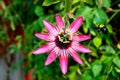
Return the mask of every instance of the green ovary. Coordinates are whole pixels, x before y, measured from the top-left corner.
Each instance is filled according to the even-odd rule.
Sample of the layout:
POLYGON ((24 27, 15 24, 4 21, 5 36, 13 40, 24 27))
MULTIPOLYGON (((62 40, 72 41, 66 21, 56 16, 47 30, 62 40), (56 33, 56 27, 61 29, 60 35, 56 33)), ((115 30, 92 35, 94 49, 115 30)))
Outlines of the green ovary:
POLYGON ((63 43, 69 43, 70 41, 71 39, 72 41, 72 36, 70 31, 68 30, 66 30, 62 31, 64 30, 60 31, 59 35, 58 36, 59 41, 63 43))

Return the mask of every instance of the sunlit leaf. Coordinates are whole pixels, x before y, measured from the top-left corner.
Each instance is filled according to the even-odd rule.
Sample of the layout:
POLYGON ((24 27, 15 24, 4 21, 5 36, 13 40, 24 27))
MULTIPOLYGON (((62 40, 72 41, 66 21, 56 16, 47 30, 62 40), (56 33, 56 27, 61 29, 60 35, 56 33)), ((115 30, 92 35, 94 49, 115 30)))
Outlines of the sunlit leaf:
POLYGON ((73 0, 72 3, 73 5, 81 1, 79 0, 73 0))
POLYGON ((96 36, 96 32, 94 30, 90 30, 90 33, 94 36, 96 36))
POLYGON ((120 73, 120 68, 115 67, 116 72, 120 73))
POLYGON ((99 48, 102 43, 102 39, 98 37, 96 37, 93 39, 93 43, 96 48, 99 48))
POLYGON ((86 25, 82 25, 84 26, 82 27, 84 32, 87 33, 88 31, 88 27, 86 25))
POLYGON ((73 80, 76 79, 74 80, 78 79, 76 77, 76 72, 71 72, 73 73, 69 74, 69 80, 73 80))
POLYGON ((53 4, 59 3, 61 1, 59 0, 44 0, 43 5, 44 6, 49 6, 53 4))
POLYGON ((120 42, 118 42, 117 47, 119 50, 120 48, 120 42))

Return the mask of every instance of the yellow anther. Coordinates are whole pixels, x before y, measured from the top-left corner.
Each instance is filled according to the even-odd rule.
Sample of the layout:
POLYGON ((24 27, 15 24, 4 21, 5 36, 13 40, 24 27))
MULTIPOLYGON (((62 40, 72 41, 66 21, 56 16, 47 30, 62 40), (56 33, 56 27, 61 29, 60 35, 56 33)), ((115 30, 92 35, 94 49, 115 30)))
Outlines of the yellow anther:
POLYGON ((63 38, 62 40, 60 36, 58 36, 59 41, 63 42, 63 38))
POLYGON ((69 41, 63 41, 63 43, 69 43, 69 41))

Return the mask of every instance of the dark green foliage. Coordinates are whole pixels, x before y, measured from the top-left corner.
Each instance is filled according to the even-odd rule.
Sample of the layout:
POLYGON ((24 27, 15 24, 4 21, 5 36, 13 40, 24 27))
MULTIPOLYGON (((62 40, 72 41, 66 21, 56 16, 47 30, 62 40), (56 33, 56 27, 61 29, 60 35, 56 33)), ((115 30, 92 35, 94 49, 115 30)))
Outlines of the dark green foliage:
POLYGON ((22 54, 25 54, 21 61, 14 66, 13 67, 14 69, 18 69, 15 67, 22 65, 27 62, 28 64, 24 67, 24 71, 25 73, 29 71, 31 69, 33 69, 33 79, 36 80, 120 80, 120 27, 120 1, 118 0, 71 0, 70 9, 66 9, 64 0, 8 0, 8 6, 4 0, 0 0, 0 56, 4 54, 4 50, 7 46, 10 50, 8 50, 10 54, 14 54, 14 53, 19 51, 20 49, 22 52, 22 54), (47 66, 43 65, 49 53, 38 55, 32 55, 32 51, 41 46, 47 43, 46 42, 46 41, 39 39, 34 36, 35 32, 40 32, 45 33, 46 31, 42 21, 46 20, 56 25, 55 20, 55 14, 58 13, 64 18, 69 14, 67 13, 73 14, 66 17, 71 18, 64 23, 68 23, 67 25, 71 23, 69 20, 75 20, 73 19, 79 16, 83 16, 84 20, 82 24, 82 28, 79 29, 78 33, 83 33, 87 34, 91 36, 91 39, 80 43, 84 45, 87 47, 92 50, 92 52, 88 54, 86 54, 78 53, 83 62, 82 66, 73 61, 73 59, 69 58, 69 66, 68 73, 65 75, 62 74, 60 70, 59 63, 59 58, 58 58, 51 64, 47 66), (103 32, 99 31, 97 31, 97 29, 100 24, 104 24, 106 25, 107 33, 104 34, 103 32), (68 10, 68 13, 65 11, 68 10))

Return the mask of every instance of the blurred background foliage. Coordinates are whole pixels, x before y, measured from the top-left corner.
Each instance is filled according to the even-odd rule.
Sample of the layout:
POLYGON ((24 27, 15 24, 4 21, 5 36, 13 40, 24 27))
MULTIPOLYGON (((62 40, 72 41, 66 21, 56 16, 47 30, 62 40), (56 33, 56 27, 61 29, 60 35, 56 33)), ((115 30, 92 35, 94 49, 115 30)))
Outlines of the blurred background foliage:
POLYGON ((16 63, 16 67, 18 66, 25 65, 23 69, 25 73, 32 69, 33 73, 33 80, 47 80, 45 79, 52 80, 120 80, 120 21, 120 0, 0 0, 0 56, 4 56, 6 53, 13 54, 18 51, 21 50, 23 57, 20 61, 20 64, 16 63), (55 14, 58 13, 63 17, 64 17, 68 16, 69 20, 70 21, 65 21, 71 23, 75 18, 79 16, 83 16, 84 18, 84 22, 83 20, 82 26, 79 30, 80 33, 91 35, 92 37, 89 41, 80 42, 92 50, 93 51, 89 54, 78 53, 83 61, 85 63, 81 65, 80 65, 75 62, 70 58, 69 59, 69 68, 67 74, 65 75, 62 74, 59 67, 59 62, 58 58, 51 64, 48 66, 44 66, 44 62, 49 54, 39 55, 32 55, 32 53, 31 52, 40 46, 46 43, 46 42, 35 37, 34 34, 36 32, 42 32, 42 33, 46 32, 46 30, 42 22, 42 20, 46 20, 55 24, 55 14), (109 32, 105 33, 101 31, 97 31, 98 25, 100 24, 104 24, 108 31, 109 32))

